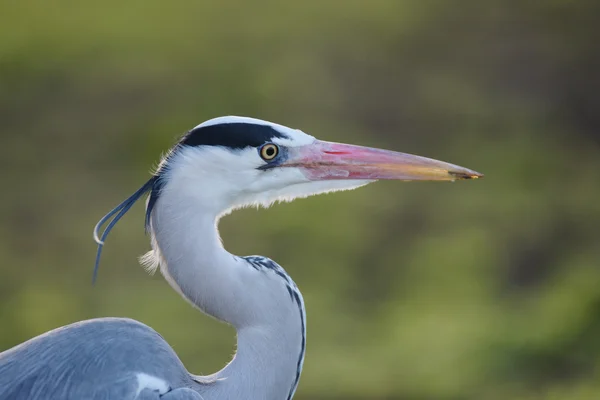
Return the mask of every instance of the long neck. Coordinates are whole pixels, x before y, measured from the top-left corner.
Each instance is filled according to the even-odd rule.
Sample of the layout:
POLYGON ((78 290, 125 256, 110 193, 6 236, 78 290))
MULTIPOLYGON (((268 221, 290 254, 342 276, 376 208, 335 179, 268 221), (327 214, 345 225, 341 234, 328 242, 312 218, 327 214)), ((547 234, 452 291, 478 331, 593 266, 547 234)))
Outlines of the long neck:
POLYGON ((260 268, 249 263, 246 259, 232 255, 222 247, 216 226, 217 211, 198 204, 199 198, 192 196, 186 200, 181 191, 174 197, 167 189, 156 204, 151 216, 154 254, 160 261, 161 271, 170 284, 187 300, 202 311, 234 326, 238 335, 237 352, 233 360, 222 370, 210 377, 222 379, 201 389, 208 394, 204 398, 242 398, 272 400, 291 399, 296 386, 303 360, 305 323, 302 298, 292 280, 271 268, 260 268))

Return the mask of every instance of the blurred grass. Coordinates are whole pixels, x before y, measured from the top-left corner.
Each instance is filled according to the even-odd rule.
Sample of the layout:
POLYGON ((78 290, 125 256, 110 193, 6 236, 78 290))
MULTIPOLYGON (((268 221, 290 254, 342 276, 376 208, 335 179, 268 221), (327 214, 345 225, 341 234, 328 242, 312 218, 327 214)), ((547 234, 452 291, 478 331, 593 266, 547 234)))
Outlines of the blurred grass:
POLYGON ((0 212, 0 349, 5 349, 49 329, 84 318, 112 315, 137 318, 163 333, 193 373, 209 373, 221 367, 234 351, 234 331, 192 310, 159 277, 149 278, 135 261, 147 248, 140 205, 120 225, 107 245, 97 287, 89 285, 95 248, 90 232, 97 219, 144 181, 150 168, 181 133, 208 118, 228 114, 249 115, 300 128, 321 138, 389 148, 446 160, 484 172, 486 180, 448 185, 379 183, 363 189, 276 206, 269 211, 241 210, 220 224, 228 249, 239 254, 264 254, 282 263, 303 290, 308 310, 308 354, 297 398, 518 399, 591 399, 599 397, 600 271, 600 201, 600 120, 597 115, 600 58, 596 48, 598 5, 590 1, 509 2, 468 0, 449 2, 385 1, 305 2, 243 1, 211 2, 177 1, 85 2, 0 2, 0 140, 2 175, 0 212))

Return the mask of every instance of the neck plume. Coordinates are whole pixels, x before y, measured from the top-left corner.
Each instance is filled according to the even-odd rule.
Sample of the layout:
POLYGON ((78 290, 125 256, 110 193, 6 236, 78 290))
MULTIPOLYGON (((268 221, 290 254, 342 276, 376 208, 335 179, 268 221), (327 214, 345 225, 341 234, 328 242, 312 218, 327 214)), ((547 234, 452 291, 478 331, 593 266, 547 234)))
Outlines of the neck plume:
POLYGON ((216 381, 211 384, 197 388, 202 393, 214 392, 215 398, 247 398, 271 400, 291 399, 296 389, 304 357, 305 337, 305 317, 303 300, 296 286, 283 269, 271 260, 260 257, 237 257, 223 249, 216 225, 221 210, 215 209, 199 195, 190 191, 188 183, 171 178, 164 187, 150 214, 150 230, 153 250, 145 256, 143 261, 154 266, 160 265, 160 270, 168 282, 191 304, 207 314, 233 325, 237 331, 237 352, 233 359, 225 368, 209 377, 197 377, 199 383, 208 378, 216 381))

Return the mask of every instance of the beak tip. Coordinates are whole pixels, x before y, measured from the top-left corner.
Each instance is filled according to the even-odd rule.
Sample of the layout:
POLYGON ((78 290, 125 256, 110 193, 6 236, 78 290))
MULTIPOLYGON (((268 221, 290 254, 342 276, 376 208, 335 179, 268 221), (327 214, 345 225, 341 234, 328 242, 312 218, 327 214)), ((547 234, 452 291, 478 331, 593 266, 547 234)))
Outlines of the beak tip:
POLYGON ((472 180, 482 178, 484 177, 484 174, 474 171, 470 170, 467 170, 463 171, 448 171, 449 175, 453 176, 454 179, 459 180, 472 180))

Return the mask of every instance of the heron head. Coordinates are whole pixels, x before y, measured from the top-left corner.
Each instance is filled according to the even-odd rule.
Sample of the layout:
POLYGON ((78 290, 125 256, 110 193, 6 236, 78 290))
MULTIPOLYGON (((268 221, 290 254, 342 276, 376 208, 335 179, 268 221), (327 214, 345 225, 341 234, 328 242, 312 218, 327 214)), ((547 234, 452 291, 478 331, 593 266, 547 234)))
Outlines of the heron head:
POLYGON ((203 206, 213 206, 221 212, 249 205, 262 205, 267 206, 276 201, 286 201, 332 191, 352 189, 380 179, 451 181, 459 179, 471 179, 481 177, 477 172, 451 164, 413 155, 359 146, 321 141, 299 130, 256 119, 241 117, 222 117, 207 121, 188 132, 163 161, 157 172, 158 185, 151 195, 149 211, 164 190, 187 191, 203 199, 203 206))

